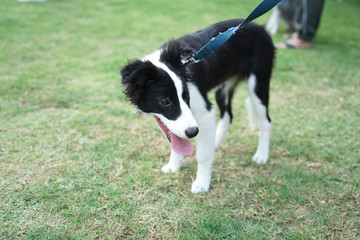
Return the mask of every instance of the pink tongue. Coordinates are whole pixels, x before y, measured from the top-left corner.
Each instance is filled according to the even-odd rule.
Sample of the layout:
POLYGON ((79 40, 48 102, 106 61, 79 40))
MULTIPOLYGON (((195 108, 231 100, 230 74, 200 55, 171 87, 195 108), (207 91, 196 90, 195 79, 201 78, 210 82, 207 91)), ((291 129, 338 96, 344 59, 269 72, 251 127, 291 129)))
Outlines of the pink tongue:
POLYGON ((192 156, 194 153, 194 149, 190 141, 186 139, 183 139, 170 132, 168 128, 162 122, 158 117, 154 116, 160 128, 162 129, 166 136, 169 141, 170 141, 172 149, 176 152, 182 155, 187 156, 192 156))
POLYGON ((176 152, 185 156, 192 156, 194 153, 194 149, 190 141, 186 139, 179 138, 179 137, 171 133, 171 143, 172 149, 176 152))

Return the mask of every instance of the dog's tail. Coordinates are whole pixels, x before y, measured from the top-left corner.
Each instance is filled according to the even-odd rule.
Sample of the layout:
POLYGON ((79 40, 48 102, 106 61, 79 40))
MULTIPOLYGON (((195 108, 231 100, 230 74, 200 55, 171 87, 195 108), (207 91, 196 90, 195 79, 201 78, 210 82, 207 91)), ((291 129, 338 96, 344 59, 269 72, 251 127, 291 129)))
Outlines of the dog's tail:
POLYGON ((256 131, 254 130, 258 129, 260 124, 259 119, 256 113, 253 105, 249 97, 247 97, 245 101, 245 105, 247 112, 249 122, 251 130, 256 131))

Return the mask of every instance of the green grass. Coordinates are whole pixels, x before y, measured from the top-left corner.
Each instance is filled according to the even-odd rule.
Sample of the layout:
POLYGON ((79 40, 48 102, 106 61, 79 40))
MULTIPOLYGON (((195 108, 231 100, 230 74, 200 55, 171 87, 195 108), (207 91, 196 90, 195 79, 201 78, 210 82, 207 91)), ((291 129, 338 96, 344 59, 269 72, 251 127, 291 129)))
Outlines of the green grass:
MULTIPOLYGON (((360 56, 359 1, 347 0, 340 3, 334 0, 326 1, 321 25, 312 49, 278 51, 272 82, 270 111, 273 121, 270 161, 266 166, 254 165, 250 159, 257 146, 257 135, 249 130, 243 103, 247 94, 245 86, 240 86, 234 101, 234 121, 224 143, 216 153, 211 190, 205 194, 190 194, 190 188, 196 172, 196 158, 187 158, 183 169, 178 173, 171 175, 162 174, 160 169, 169 159, 169 146, 152 119, 146 116, 139 118, 133 115, 133 107, 125 100, 120 82, 119 70, 129 58, 142 57, 170 38, 175 38, 220 20, 247 16, 257 3, 251 0, 151 1, 147 0, 71 1, 50 0, 45 3, 19 3, 14 0, 1 0, 0 8, 0 239, 201 239, 360 239, 360 160, 360 102, 359 98, 360 56)), ((273 40, 278 43, 285 32, 281 31, 273 40)), ((268 18, 268 14, 255 21, 264 24, 268 18)))

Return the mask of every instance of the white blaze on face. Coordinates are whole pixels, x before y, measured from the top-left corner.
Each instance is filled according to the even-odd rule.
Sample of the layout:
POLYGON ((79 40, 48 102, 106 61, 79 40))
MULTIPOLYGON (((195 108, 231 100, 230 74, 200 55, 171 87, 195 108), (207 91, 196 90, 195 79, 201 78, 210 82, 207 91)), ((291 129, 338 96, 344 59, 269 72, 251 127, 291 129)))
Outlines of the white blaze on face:
POLYGON ((160 68, 166 72, 170 77, 174 83, 176 90, 181 112, 179 117, 175 120, 170 120, 164 117, 163 115, 156 113, 153 114, 161 120, 172 133, 181 138, 187 139, 185 131, 190 128, 197 127, 197 124, 188 105, 186 103, 182 97, 183 89, 183 85, 181 79, 173 72, 163 63, 159 61, 161 52, 162 51, 158 50, 142 59, 147 60, 153 63, 155 66, 160 68))

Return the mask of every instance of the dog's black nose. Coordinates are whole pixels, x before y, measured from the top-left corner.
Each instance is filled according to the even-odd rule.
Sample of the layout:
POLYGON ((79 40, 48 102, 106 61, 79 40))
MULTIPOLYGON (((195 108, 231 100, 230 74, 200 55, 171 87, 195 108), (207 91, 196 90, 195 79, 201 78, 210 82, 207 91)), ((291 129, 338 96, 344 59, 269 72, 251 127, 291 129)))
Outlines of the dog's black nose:
POLYGON ((188 128, 185 132, 185 133, 188 138, 192 138, 196 136, 197 135, 199 131, 198 127, 190 127, 192 128, 188 128))

